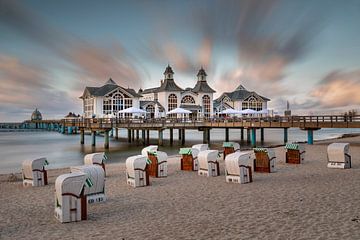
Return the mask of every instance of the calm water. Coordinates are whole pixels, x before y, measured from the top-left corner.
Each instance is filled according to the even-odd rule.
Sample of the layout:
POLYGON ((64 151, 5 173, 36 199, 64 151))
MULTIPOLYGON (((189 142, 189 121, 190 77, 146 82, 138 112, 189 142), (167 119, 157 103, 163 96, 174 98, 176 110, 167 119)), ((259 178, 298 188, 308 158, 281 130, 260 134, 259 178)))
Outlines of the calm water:
MULTIPOLYGON (((0 173, 21 172, 21 164, 23 160, 43 157, 47 157, 50 164, 48 168, 55 168, 66 167, 83 164, 83 158, 85 154, 100 151, 104 151, 103 145, 104 141, 104 137, 98 136, 96 139, 97 147, 91 147, 91 140, 89 135, 85 135, 85 145, 80 145, 80 135, 65 135, 55 132, 38 131, 34 132, 4 132, 0 131, 0 173)), ((120 140, 110 139, 110 149, 106 151, 109 157, 109 162, 124 162, 128 156, 139 154, 143 146, 135 143, 127 144, 127 131, 122 130, 119 135, 120 140)), ((283 140, 283 129, 265 129, 265 142, 260 144, 260 130, 257 135, 258 145, 266 146, 281 144, 283 140)), ((360 133, 360 129, 322 129, 314 132, 314 136, 315 140, 331 138, 335 138, 347 133, 360 133)), ((177 142, 178 136, 178 132, 174 130, 174 143, 173 147, 169 147, 169 131, 164 131, 165 146, 160 149, 166 152, 170 155, 178 153, 180 147, 177 142)), ((212 129, 211 134, 212 148, 219 148, 225 137, 225 131, 222 129, 212 129)), ((191 130, 186 130, 186 146, 190 146, 194 144, 202 142, 202 132, 191 130)), ((289 129, 288 135, 289 141, 307 141, 306 132, 298 129, 289 129)), ((240 130, 230 129, 230 141, 240 141, 240 130)), ((150 143, 157 144, 157 132, 151 130, 150 143)), ((240 147, 245 148, 250 147, 247 142, 242 142, 240 147)), ((244 133, 246 139, 246 131, 244 133)))

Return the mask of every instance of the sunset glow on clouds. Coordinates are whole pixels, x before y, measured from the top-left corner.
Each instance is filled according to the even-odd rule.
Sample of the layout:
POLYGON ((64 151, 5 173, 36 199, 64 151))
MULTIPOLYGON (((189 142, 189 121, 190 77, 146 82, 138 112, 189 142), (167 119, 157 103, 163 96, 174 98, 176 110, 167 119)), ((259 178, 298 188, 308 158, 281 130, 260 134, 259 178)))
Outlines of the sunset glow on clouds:
POLYGON ((182 88, 195 86, 197 70, 202 66, 207 70, 209 84, 217 91, 216 97, 225 91, 231 91, 240 84, 272 99, 268 106, 282 112, 288 99, 295 113, 342 111, 359 108, 360 100, 360 68, 358 64, 360 60, 360 33, 356 23, 360 21, 360 1, 337 2, 325 1, 306 2, 300 1, 260 0, 225 1, 108 1, 101 3, 94 1, 68 1, 54 2, 35 0, 25 2, 0 0, 0 117, 0 121, 22 120, 28 117, 35 107, 39 108, 46 118, 61 117, 71 110, 81 114, 82 104, 78 98, 86 86, 99 86, 111 77, 120 85, 137 89, 158 86, 166 65, 170 62, 175 72, 175 80, 182 88))

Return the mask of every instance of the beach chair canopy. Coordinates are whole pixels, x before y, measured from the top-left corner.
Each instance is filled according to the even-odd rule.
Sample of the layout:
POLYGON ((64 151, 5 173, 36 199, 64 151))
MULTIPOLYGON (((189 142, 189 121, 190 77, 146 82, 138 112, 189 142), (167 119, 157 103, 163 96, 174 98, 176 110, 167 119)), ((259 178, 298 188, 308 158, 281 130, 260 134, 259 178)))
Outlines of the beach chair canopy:
POLYGON ((94 153, 85 155, 84 159, 84 163, 87 164, 104 164, 107 159, 107 157, 105 153, 104 152, 100 152, 98 153, 94 153))
POLYGON ((147 157, 148 156, 140 155, 135 155, 137 156, 132 156, 127 158, 126 163, 126 170, 129 176, 133 178, 135 177, 135 169, 140 169, 145 170, 147 162, 146 163, 147 157))
POLYGON ((23 173, 25 177, 32 178, 33 174, 33 170, 43 170, 43 168, 46 164, 47 166, 47 159, 45 158, 38 158, 40 159, 29 160, 25 160, 22 164, 23 173))
POLYGON ((156 145, 150 145, 142 149, 141 154, 141 155, 148 156, 148 152, 156 152, 158 150, 158 146, 156 145))
POLYGON ((77 197, 79 197, 84 186, 87 176, 85 173, 79 172, 75 172, 77 173, 73 173, 65 174, 61 175, 56 179, 55 184, 56 195, 60 205, 62 205, 62 195, 64 194, 68 194, 73 195, 77 197))
POLYGON ((239 167, 240 165, 249 166, 251 165, 250 160, 251 162, 251 153, 249 152, 234 152, 236 153, 228 154, 225 159, 225 164, 226 170, 229 174, 236 175, 240 174, 240 169, 239 167))
POLYGON ((197 145, 193 145, 192 148, 198 149, 200 152, 206 150, 210 149, 209 148, 208 144, 195 144, 197 145))
POLYGON ((327 149, 328 155, 328 160, 331 162, 345 162, 345 154, 349 154, 349 150, 350 144, 348 143, 333 143, 329 145, 328 145, 327 149))
POLYGON ((168 156, 167 153, 161 151, 157 151, 156 154, 158 161, 158 163, 165 161, 167 161, 168 156))
POLYGON ((235 142, 223 142, 223 147, 230 147, 234 148, 234 152, 235 151, 240 149, 240 144, 235 142))
POLYGON ((72 173, 78 172, 86 174, 89 179, 91 180, 93 186, 89 186, 85 185, 84 195, 89 195, 98 193, 102 193, 104 192, 105 180, 105 173, 102 167, 97 165, 85 165, 81 166, 76 166, 69 168, 72 173))
POLYGON ((209 161, 216 162, 217 160, 218 154, 218 150, 204 150, 206 151, 202 151, 198 154, 199 168, 207 169, 208 167, 208 163, 209 161))

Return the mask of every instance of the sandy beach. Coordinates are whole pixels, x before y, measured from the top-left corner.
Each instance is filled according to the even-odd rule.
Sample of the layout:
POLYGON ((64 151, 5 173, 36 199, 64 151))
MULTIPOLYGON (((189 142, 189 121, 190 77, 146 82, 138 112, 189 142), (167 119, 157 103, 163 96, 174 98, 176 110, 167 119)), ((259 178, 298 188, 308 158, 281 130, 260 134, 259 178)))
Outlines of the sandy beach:
POLYGON ((269 174, 255 173, 253 183, 243 185, 226 183, 224 173, 224 161, 220 160, 221 176, 209 178, 197 176, 197 172, 180 172, 179 156, 170 157, 168 177, 159 179, 151 178, 151 186, 135 189, 127 185, 125 179, 125 164, 107 164, 106 194, 108 199, 106 203, 88 205, 88 220, 74 223, 61 224, 54 216, 54 182, 58 175, 69 171, 69 169, 49 170, 49 186, 34 188, 23 188, 21 180, 8 182, 9 175, 0 175, 0 239, 173 239, 360 239, 360 195, 359 191, 360 175, 360 136, 342 139, 322 141, 312 145, 305 145, 306 153, 305 162, 300 165, 285 164, 285 151, 283 147, 275 148, 277 159, 277 172, 269 174), (350 142, 353 168, 345 170, 326 168, 327 160, 326 147, 332 141, 341 142, 350 142))

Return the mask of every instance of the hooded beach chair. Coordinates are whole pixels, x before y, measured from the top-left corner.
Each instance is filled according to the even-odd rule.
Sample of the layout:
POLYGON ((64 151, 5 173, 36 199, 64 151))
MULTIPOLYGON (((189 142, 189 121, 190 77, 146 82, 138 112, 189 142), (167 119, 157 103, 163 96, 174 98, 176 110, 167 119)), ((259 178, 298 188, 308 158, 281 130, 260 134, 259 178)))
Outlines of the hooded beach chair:
POLYGON ((85 220, 87 219, 87 200, 84 191, 85 185, 88 180, 86 174, 81 172, 77 172, 75 173, 63 174, 56 178, 55 184, 55 217, 62 223, 78 221, 85 220))
POLYGON ((84 164, 87 165, 98 165, 102 167, 106 176, 105 161, 108 159, 105 153, 104 152, 100 152, 98 153, 94 153, 85 155, 84 160, 84 164))
POLYGON ((147 156, 139 155, 135 156, 132 156, 127 158, 126 163, 126 176, 127 184, 128 184, 136 188, 137 187, 141 187, 150 185, 149 176, 149 175, 147 171, 147 156))
POLYGON ((40 186, 48 185, 47 172, 45 168, 45 165, 49 165, 46 158, 38 158, 40 159, 30 160, 25 160, 22 164, 22 166, 23 186, 36 186, 34 187, 40 186))
POLYGON ((149 176, 156 177, 167 177, 167 159, 168 157, 166 153, 161 151, 158 151, 158 146, 154 145, 150 145, 142 150, 142 155, 147 157, 149 161, 149 163, 147 167, 147 170, 149 174, 149 176))
POLYGON ((207 144, 196 144, 191 147, 195 149, 196 149, 200 152, 202 151, 209 150, 209 145, 207 144))
POLYGON ((198 155, 200 151, 196 148, 181 148, 179 152, 180 155, 182 155, 181 160, 181 170, 188 171, 197 171, 198 169, 198 155))
POLYGON ((220 175, 219 162, 218 164, 217 158, 219 153, 218 150, 204 150, 206 151, 201 151, 198 155, 199 167, 198 171, 198 175, 203 176, 213 177, 218 176, 220 175))
POLYGON ((88 179, 90 179, 92 184, 88 186, 89 185, 85 185, 84 192, 85 195, 89 204, 93 203, 97 203, 106 201, 105 188, 105 173, 102 167, 98 165, 85 165, 81 166, 76 166, 70 167, 70 169, 71 173, 75 173, 78 172, 86 174, 88 179))
POLYGON ((337 168, 344 169, 351 168, 351 164, 350 145, 349 143, 333 143, 329 145, 328 145, 327 149, 328 161, 327 167, 330 168, 337 168))
POLYGON ((234 142, 223 142, 223 159, 225 159, 227 155, 235 152, 240 151, 240 145, 238 143, 234 142))
POLYGON ((293 144, 287 144, 285 145, 286 153, 286 163, 299 164, 300 164, 304 161, 305 157, 305 151, 303 146, 299 144, 291 143, 293 144))
POLYGON ((226 182, 240 183, 241 184, 248 183, 252 182, 252 165, 253 160, 250 152, 237 152, 229 154, 228 154, 225 159, 225 168, 226 182))
POLYGON ((255 172, 259 172, 270 173, 275 171, 275 164, 276 158, 275 153, 272 149, 268 148, 254 148, 255 157, 254 164, 254 170, 255 172))

